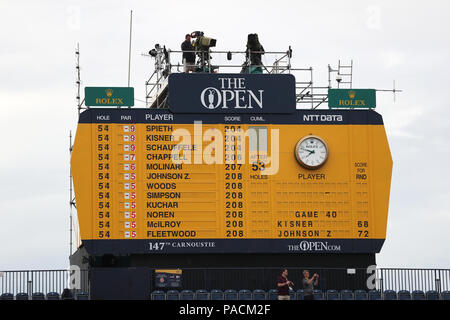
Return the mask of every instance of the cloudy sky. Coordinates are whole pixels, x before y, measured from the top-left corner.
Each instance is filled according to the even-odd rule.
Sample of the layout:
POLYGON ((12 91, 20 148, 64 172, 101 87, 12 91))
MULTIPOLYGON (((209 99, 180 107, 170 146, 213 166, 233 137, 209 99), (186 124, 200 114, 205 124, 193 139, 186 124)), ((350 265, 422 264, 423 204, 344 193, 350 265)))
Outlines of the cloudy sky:
MULTIPOLYGON (((256 32, 267 51, 283 51, 292 45, 295 67, 314 67, 315 85, 327 86, 327 64, 337 65, 337 61, 354 61, 354 87, 390 89, 394 80, 403 93, 398 94, 394 104, 392 93, 377 93, 377 111, 383 115, 394 163, 387 237, 384 247, 377 257, 378 265, 384 267, 450 267, 450 185, 449 159, 450 155, 450 120, 448 78, 450 68, 450 1, 283 1, 149 1, 145 4, 141 1, 66 1, 14 1, 0 0, 0 42, 0 133, 1 141, 0 174, 0 270, 67 268, 68 262, 69 240, 69 130, 75 130, 77 122, 75 72, 75 46, 80 42, 82 86, 127 86, 129 15, 133 9, 133 35, 131 81, 137 99, 145 100, 145 81, 153 70, 152 60, 140 54, 148 51, 156 42, 178 50, 185 34, 199 29, 218 39, 217 50, 244 50, 247 34, 256 32)), ((136 106, 145 106, 137 101, 136 106)))

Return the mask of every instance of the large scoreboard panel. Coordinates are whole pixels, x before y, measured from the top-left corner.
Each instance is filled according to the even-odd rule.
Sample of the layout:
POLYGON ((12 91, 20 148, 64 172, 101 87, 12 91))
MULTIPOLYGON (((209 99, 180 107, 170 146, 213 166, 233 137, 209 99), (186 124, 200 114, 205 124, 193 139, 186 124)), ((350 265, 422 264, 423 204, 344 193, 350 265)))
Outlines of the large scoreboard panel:
POLYGON ((272 253, 368 253, 379 252, 385 238, 386 231, 392 161, 381 116, 372 110, 298 110, 294 113, 285 115, 176 114, 166 110, 132 109, 91 109, 81 113, 71 161, 82 242, 91 253, 272 253), (329 154, 323 167, 313 170, 300 166, 294 153, 298 141, 309 135, 317 136, 327 143, 329 154))

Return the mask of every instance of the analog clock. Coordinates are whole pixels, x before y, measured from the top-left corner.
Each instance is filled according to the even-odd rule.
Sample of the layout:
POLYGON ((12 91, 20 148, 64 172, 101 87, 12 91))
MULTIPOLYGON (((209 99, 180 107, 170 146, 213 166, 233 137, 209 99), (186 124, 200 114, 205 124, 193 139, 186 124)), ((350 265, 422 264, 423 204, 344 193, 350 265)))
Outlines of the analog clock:
POLYGON ((312 135, 308 135, 300 140, 296 145, 295 150, 295 155, 299 164, 308 169, 316 169, 322 166, 326 161, 328 157, 329 152, 327 144, 324 140, 317 136, 312 135))

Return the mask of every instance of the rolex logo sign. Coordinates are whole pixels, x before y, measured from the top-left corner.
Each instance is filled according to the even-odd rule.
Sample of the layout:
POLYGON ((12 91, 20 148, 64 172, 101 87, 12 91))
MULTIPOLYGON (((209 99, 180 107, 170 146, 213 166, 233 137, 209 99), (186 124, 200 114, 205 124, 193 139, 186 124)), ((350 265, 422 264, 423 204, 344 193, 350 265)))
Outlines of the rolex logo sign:
POLYGON ((328 104, 330 108, 376 108, 376 98, 374 89, 328 89, 328 104))
POLYGON ((354 99, 355 97, 355 91, 351 90, 350 89, 349 94, 350 99, 354 99))
POLYGON ((105 92, 107 96, 107 97, 111 97, 114 91, 111 89, 106 89, 105 92))
POLYGON ((134 88, 130 87, 85 87, 85 105, 88 106, 134 106, 134 88))

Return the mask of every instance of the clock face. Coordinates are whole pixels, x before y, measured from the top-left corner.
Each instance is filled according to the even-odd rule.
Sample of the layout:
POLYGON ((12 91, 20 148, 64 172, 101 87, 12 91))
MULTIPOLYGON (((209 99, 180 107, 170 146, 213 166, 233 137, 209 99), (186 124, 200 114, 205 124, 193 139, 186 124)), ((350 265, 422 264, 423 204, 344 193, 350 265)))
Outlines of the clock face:
POLYGON ((297 144, 295 148, 295 155, 299 163, 304 167, 310 169, 316 169, 322 166, 326 161, 328 157, 328 147, 325 141, 319 137, 310 135, 301 139, 297 144))

